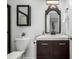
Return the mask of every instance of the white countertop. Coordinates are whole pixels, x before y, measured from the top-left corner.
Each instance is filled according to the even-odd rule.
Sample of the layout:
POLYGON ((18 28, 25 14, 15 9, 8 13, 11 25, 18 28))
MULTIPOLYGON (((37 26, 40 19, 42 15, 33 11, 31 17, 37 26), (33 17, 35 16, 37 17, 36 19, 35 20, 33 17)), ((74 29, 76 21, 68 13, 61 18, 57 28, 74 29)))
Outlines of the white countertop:
POLYGON ((46 35, 41 35, 36 38, 38 40, 69 40, 70 37, 67 35, 55 34, 57 35, 44 34, 46 35))

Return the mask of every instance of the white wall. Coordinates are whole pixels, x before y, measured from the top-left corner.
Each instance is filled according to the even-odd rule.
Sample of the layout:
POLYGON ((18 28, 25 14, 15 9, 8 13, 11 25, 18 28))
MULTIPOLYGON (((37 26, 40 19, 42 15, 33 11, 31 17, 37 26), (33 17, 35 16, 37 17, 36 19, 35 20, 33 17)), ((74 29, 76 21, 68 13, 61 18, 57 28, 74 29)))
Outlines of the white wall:
POLYGON ((12 43, 12 46, 11 44, 12 48, 12 51, 15 50, 14 44, 14 40, 15 38, 20 36, 22 32, 25 32, 27 37, 29 37, 33 38, 35 35, 40 34, 43 32, 45 27, 44 28, 45 24, 44 26, 45 16, 45 0, 8 0, 8 4, 12 5, 11 6, 11 27, 12 31, 11 29, 12 33, 11 31, 12 35, 11 33, 12 37, 12 41, 11 39, 12 43), (31 26, 27 26, 23 27, 16 26, 17 17, 16 19, 17 15, 16 14, 16 6, 19 5, 23 5, 21 4, 25 5, 23 4, 28 5, 28 4, 31 5, 31 26))
MULTIPOLYGON (((47 7, 45 3, 47 2, 44 0, 7 0, 8 4, 11 5, 11 50, 14 51, 15 49, 14 40, 15 38, 20 36, 22 33, 23 32, 25 32, 27 37, 33 38, 37 35, 42 33, 45 29, 44 30, 45 26, 45 11, 47 7), (16 19, 17 15, 16 8, 17 5, 30 5, 31 7, 31 26, 27 26, 23 27, 16 26, 17 17, 16 19)), ((60 3, 59 8, 61 11, 61 22, 63 20, 64 14, 65 11, 63 11, 67 8, 65 7, 69 7, 70 8, 70 12, 71 11, 71 7, 69 5, 69 1, 67 0, 60 0, 60 3)), ((66 30, 65 23, 62 22, 61 25, 61 30, 62 32, 60 33, 65 34, 66 34, 66 30)), ((34 49, 33 42, 31 46, 31 47, 28 52, 30 51, 30 53, 28 53, 28 55, 33 56, 34 54, 34 49)), ((71 35, 72 32, 71 29, 71 24, 72 26, 71 21, 72 21, 70 17, 70 26, 69 24, 70 28, 70 31, 69 29, 71 35)), ((71 12, 70 14, 69 16, 71 17, 71 12)))
MULTIPOLYGON (((60 8, 61 8, 61 32, 62 32, 62 34, 69 34, 70 36, 72 36, 72 6, 71 6, 71 3, 72 1, 71 0, 60 0, 61 1, 61 7, 60 8), (68 28, 66 28, 66 22, 63 22, 64 19, 65 19, 64 16, 65 15, 65 10, 66 8, 69 8, 69 12, 68 15, 69 15, 69 31, 68 28), (67 30, 66 30, 67 29, 67 30)), ((67 20, 67 19, 66 19, 67 20)))

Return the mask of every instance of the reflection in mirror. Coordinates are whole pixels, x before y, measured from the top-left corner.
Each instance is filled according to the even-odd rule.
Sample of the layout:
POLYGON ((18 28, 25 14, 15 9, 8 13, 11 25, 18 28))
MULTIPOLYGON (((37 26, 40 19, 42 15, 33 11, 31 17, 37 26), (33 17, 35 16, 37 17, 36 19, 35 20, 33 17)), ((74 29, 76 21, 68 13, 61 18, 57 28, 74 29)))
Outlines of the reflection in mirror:
POLYGON ((46 33, 56 34, 56 33, 60 33, 61 32, 61 19, 60 19, 60 14, 56 10, 53 9, 52 10, 50 9, 50 12, 49 9, 46 11, 47 13, 46 13, 46 26, 45 26, 46 33), (48 11, 49 11, 49 12, 48 11))
POLYGON ((59 32, 59 15, 56 13, 58 12, 52 11, 48 13, 50 14, 47 15, 47 32, 51 32, 49 33, 55 32, 59 32))
POLYGON ((19 11, 20 11, 28 15, 28 7, 19 7, 19 11))
POLYGON ((19 24, 27 24, 27 16, 23 15, 24 14, 19 13, 19 17, 20 15, 19 20, 19 24))

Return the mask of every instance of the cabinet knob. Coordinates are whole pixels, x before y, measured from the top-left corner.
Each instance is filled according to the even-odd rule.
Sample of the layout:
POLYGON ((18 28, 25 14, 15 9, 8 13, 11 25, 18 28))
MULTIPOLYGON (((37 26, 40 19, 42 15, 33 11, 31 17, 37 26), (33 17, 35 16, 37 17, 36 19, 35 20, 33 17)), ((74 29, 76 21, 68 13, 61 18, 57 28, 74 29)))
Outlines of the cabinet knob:
POLYGON ((59 43, 59 45, 66 45, 66 43, 59 43))
POLYGON ((48 45, 48 43, 41 43, 41 45, 48 45))

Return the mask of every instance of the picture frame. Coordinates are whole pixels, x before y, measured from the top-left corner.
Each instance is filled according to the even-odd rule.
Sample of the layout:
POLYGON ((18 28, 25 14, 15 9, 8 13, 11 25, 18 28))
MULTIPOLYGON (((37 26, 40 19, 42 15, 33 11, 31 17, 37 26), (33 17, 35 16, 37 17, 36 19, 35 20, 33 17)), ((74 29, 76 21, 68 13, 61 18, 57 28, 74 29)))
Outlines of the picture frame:
POLYGON ((17 5, 17 26, 31 26, 31 7, 28 5, 17 5))

